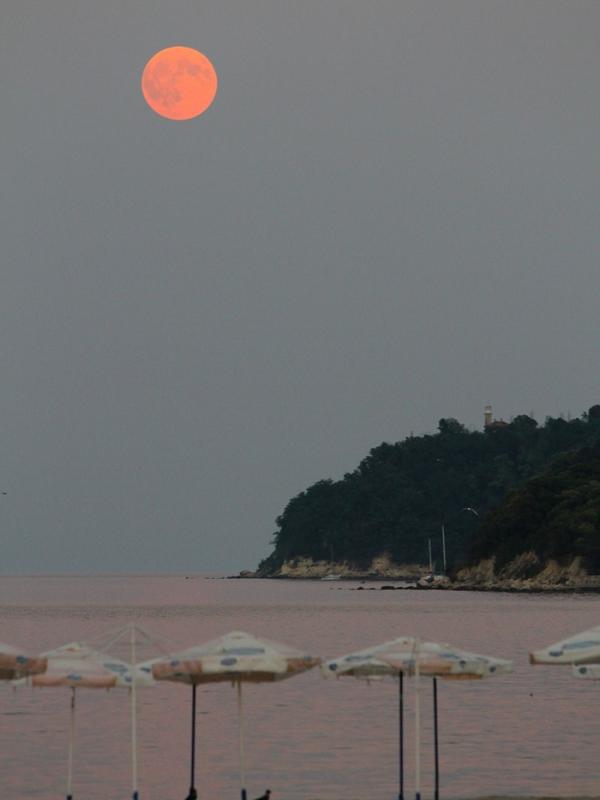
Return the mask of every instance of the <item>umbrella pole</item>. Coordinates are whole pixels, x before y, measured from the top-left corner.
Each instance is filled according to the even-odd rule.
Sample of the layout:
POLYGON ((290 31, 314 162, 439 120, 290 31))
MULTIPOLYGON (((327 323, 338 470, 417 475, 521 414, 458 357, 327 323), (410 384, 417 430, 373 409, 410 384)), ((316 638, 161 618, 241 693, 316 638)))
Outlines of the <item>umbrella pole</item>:
POLYGON ((68 762, 68 768, 67 791, 66 800, 72 800, 73 755, 74 751, 75 721, 75 709, 76 691, 74 687, 71 688, 70 713, 70 728, 69 739, 68 762))
POLYGON ((421 800, 420 783, 421 776, 420 763, 420 682, 419 659, 417 654, 415 661, 415 750, 415 794, 416 800, 421 800))
POLYGON ((192 716, 191 739, 191 768, 190 789, 186 800, 197 800, 198 795, 195 786, 195 758, 196 720, 196 693, 197 687, 196 683, 192 683, 192 716))
POLYGON ((247 800, 245 768, 244 728, 243 706, 242 697, 242 683, 240 679, 237 684, 238 709, 239 717, 239 743, 240 767, 241 800, 247 800))
POLYGON ((435 775, 435 789, 434 800, 439 800, 439 755, 438 732, 438 715, 437 692, 437 678, 433 677, 433 710, 434 732, 434 753, 435 775))
POLYGON ((399 671, 399 757, 399 789, 398 800, 404 800, 404 720, 403 697, 403 673, 399 671))
POLYGON ((131 669, 132 675, 131 698, 131 726, 132 768, 132 800, 138 800, 139 796, 138 789, 137 739, 137 703, 136 682, 135 665, 136 661, 135 640, 135 629, 132 625, 131 630, 131 669))

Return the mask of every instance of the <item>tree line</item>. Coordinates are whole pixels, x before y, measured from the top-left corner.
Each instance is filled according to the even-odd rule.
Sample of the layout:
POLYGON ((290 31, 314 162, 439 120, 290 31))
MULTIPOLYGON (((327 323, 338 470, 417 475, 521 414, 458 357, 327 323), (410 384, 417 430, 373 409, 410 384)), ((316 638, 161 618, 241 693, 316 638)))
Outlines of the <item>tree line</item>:
POLYGON ((371 450, 358 467, 340 480, 322 479, 292 498, 276 521, 272 553, 258 566, 261 574, 271 574, 285 562, 302 557, 348 563, 365 569, 377 555, 387 554, 397 563, 426 563, 430 538, 436 563, 441 564, 441 525, 445 527, 448 565, 455 566, 495 554, 502 563, 531 547, 543 557, 562 557, 577 553, 600 567, 600 405, 594 405, 578 419, 547 418, 541 426, 529 415, 519 415, 506 425, 492 425, 481 431, 470 431, 454 418, 441 418, 436 434, 409 437, 395 444, 383 443, 371 450))

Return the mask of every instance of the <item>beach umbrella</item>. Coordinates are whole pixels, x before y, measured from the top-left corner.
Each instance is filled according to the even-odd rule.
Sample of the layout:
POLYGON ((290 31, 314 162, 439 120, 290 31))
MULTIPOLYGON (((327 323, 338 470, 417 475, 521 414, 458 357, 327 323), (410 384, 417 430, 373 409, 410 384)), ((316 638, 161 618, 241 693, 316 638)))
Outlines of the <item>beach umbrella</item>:
POLYGON ((544 648, 533 651, 529 654, 529 662, 534 665, 571 665, 573 675, 578 678, 593 680, 600 680, 600 625, 551 644, 544 648))
POLYGON ((420 713, 419 680, 421 675, 433 678, 434 734, 435 788, 435 799, 439 799, 439 761, 437 695, 437 679, 450 680, 477 680, 511 672, 513 663, 507 660, 478 654, 445 644, 421 640, 416 638, 409 647, 406 642, 379 655, 381 660, 404 673, 415 677, 415 790, 416 800, 420 800, 420 713))
POLYGON ((566 639, 561 640, 544 648, 534 651, 529 654, 530 663, 535 665, 542 664, 546 665, 551 664, 563 665, 574 664, 587 664, 600 663, 600 625, 574 635, 566 639))
POLYGON ((4 643, 0 643, 0 680, 13 680, 36 674, 42 673, 46 670, 47 664, 47 659, 43 657, 26 655, 23 651, 16 647, 4 643))
POLYGON ((479 679, 512 670, 512 663, 504 660, 483 656, 455 648, 449 645, 423 641, 414 637, 400 637, 380 645, 343 656, 325 663, 322 668, 325 674, 334 674, 339 677, 346 675, 370 680, 388 675, 397 675, 399 683, 399 799, 404 796, 403 774, 403 699, 402 676, 415 676, 415 755, 416 763, 415 776, 417 800, 420 798, 420 703, 419 680, 421 675, 433 678, 434 754, 435 778, 435 798, 439 798, 439 767, 437 689, 437 678, 452 679, 479 679))
POLYGON ((305 652, 292 647, 256 637, 241 631, 235 631, 218 638, 163 659, 155 660, 152 664, 152 674, 156 680, 166 680, 192 685, 191 768, 190 788, 186 800, 196 800, 195 775, 196 691, 198 685, 204 683, 227 682, 236 687, 237 691, 239 730, 239 752, 241 795, 242 800, 246 800, 246 790, 242 685, 247 682, 256 683, 280 681, 303 672, 319 664, 320 660, 305 652))
MULTIPOLYGON (((97 689, 128 688, 135 692, 136 687, 152 685, 154 682, 151 675, 109 654, 101 652, 82 642, 73 642, 42 654, 47 660, 47 668, 44 673, 35 675, 27 679, 27 683, 34 687, 66 687, 71 690, 67 786, 66 800, 73 800, 72 785, 75 736, 76 691, 82 688, 97 689)), ((138 798, 137 787, 134 786, 133 795, 134 800, 138 798)))
POLYGON ((322 674, 326 677, 352 677, 369 682, 374 681, 379 681, 387 677, 398 678, 398 715, 399 747, 399 777, 398 796, 399 800, 403 800, 404 796, 404 706, 403 673, 391 665, 381 660, 378 655, 386 652, 390 647, 398 646, 398 643, 412 641, 409 637, 403 637, 373 647, 358 651, 327 661, 321 665, 322 674))
POLYGON ((156 684, 151 673, 151 668, 143 663, 137 664, 138 658, 142 652, 148 655, 166 654, 168 650, 163 641, 158 639, 143 628, 135 624, 129 624, 105 633, 88 642, 93 649, 110 656, 110 664, 121 664, 120 671, 124 666, 130 671, 123 674, 123 680, 116 684, 117 688, 130 688, 131 748, 131 761, 132 800, 138 800, 137 727, 137 687, 145 688, 156 684), (121 660, 113 658, 118 655, 122 656, 121 660))

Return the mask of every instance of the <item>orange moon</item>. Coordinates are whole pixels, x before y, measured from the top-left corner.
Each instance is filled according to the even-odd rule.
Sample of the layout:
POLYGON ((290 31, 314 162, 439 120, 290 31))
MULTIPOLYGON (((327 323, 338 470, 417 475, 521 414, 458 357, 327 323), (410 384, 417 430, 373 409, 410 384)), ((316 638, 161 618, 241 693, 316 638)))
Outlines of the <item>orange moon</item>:
POLYGON ((216 95, 218 82, 216 72, 210 60, 202 53, 192 48, 181 46, 172 46, 159 51, 150 58, 143 71, 141 81, 142 93, 148 105, 158 114, 171 120, 188 120, 200 115, 210 106, 216 95))

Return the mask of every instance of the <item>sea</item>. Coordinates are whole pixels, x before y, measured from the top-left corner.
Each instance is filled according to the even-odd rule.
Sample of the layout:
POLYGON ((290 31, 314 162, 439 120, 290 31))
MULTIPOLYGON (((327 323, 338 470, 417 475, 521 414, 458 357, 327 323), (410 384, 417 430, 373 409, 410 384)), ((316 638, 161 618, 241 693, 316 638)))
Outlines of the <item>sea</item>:
MULTIPOLYGON (((217 576, 70 576, 0 577, 0 640, 37 653, 75 640, 90 641, 131 622, 149 634, 143 658, 188 647, 237 629, 293 645, 326 659, 405 635, 449 643, 472 651, 514 660, 514 673, 479 681, 438 682, 440 773, 440 797, 600 795, 600 684, 571 677, 571 667, 530 666, 528 652, 600 623, 600 595, 553 595, 403 590, 383 591, 379 583, 224 579, 217 576)), ((244 687, 244 702, 248 800, 271 788, 271 800, 395 800, 398 795, 398 686, 393 680, 368 683, 350 678, 325 679, 315 670, 284 681, 244 687)), ((65 795, 70 714, 70 689, 0 686, 0 798, 54 800, 65 795)), ((123 800, 131 796, 130 698, 127 689, 77 691, 73 789, 74 800, 123 800)), ((166 682, 137 692, 139 800, 185 800, 189 786, 191 689, 166 682)), ((238 712, 235 688, 216 683, 198 690, 196 784, 200 798, 239 798, 238 712)), ((432 681, 420 680, 421 716, 422 798, 433 798, 432 681)), ((415 786, 414 679, 405 680, 405 797, 412 800, 415 786)))

